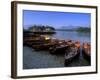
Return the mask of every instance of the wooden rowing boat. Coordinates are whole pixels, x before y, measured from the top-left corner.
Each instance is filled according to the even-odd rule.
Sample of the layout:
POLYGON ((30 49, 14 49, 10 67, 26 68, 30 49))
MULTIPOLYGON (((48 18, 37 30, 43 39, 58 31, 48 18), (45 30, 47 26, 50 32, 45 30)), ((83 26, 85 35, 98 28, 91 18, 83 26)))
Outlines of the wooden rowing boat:
POLYGON ((49 50, 49 48, 54 46, 54 44, 45 43, 45 44, 33 45, 32 46, 33 49, 37 51, 45 50, 49 50))
POLYGON ((59 55, 65 54, 65 52, 68 46, 66 45, 60 45, 58 46, 57 44, 56 46, 50 47, 49 52, 52 54, 57 54, 55 55, 61 54, 59 55))
POLYGON ((65 53, 65 66, 66 66, 71 63, 74 59, 79 57, 80 53, 80 42, 76 42, 74 43, 68 47, 65 53))
MULTIPOLYGON (((61 45, 65 43, 63 43, 64 41, 56 39, 52 39, 47 42, 45 40, 43 43, 37 44, 33 44, 32 47, 33 49, 38 50, 48 50, 52 53, 56 47, 57 51, 58 49, 62 49, 62 46, 64 45, 61 45)), ((54 53, 55 53, 55 52, 54 51, 54 53)))
POLYGON ((86 58, 89 62, 91 58, 91 45, 88 43, 83 43, 82 47, 82 51, 84 58, 86 58))

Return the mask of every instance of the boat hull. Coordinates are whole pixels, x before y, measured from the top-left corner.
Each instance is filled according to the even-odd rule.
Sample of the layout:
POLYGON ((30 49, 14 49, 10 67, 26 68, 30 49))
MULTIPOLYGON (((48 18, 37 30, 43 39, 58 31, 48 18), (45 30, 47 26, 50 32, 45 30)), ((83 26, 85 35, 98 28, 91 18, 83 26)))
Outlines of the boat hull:
POLYGON ((68 50, 65 54, 65 61, 64 65, 67 66, 74 61, 74 60, 79 58, 80 54, 80 49, 76 48, 75 49, 74 51, 70 49, 71 50, 68 50))
POLYGON ((51 47, 55 46, 51 44, 43 44, 39 45, 32 45, 32 48, 37 51, 46 50, 48 51, 50 47, 51 47))
POLYGON ((64 55, 66 50, 68 46, 64 45, 63 46, 51 47, 49 50, 50 54, 61 55, 63 54, 64 55))
POLYGON ((91 60, 91 47, 89 43, 84 43, 83 46, 82 51, 84 58, 90 62, 91 60))
POLYGON ((84 50, 82 50, 83 56, 84 58, 90 62, 91 60, 91 56, 87 54, 84 50))

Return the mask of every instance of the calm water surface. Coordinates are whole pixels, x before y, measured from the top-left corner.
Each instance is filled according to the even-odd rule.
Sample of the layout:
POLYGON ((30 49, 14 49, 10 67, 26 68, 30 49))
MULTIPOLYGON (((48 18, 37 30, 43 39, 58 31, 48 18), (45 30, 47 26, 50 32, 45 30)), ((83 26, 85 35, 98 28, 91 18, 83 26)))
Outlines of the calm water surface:
POLYGON ((90 42, 91 40, 90 33, 84 33, 73 31, 74 32, 68 31, 56 31, 56 35, 55 33, 52 37, 54 37, 58 39, 62 39, 66 40, 69 39, 77 41, 78 40, 82 42, 90 42))
MULTIPOLYGON (((74 60, 74 61, 67 66, 64 66, 64 55, 62 56, 56 55, 52 55, 47 51, 33 51, 35 50, 26 46, 24 46, 23 49, 23 69, 28 69, 43 68, 47 68, 62 67, 67 67, 82 66, 90 66, 90 63, 86 60, 84 58, 82 54, 81 49, 80 52, 81 52, 80 55, 79 59, 74 60)), ((77 41, 77 40, 81 41, 81 45, 83 42, 91 42, 91 38, 89 33, 80 33, 76 32, 62 31, 56 31, 56 34, 52 35, 51 37, 57 38, 58 39, 62 39, 66 40, 69 39, 77 41)))

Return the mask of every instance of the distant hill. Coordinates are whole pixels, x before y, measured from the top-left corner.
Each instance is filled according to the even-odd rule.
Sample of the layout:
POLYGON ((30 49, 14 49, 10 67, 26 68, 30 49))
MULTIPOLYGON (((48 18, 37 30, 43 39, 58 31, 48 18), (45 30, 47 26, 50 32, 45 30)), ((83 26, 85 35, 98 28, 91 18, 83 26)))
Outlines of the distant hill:
POLYGON ((78 32, 90 32, 92 30, 88 27, 80 27, 75 30, 78 32))
POLYGON ((76 27, 78 28, 74 27, 73 28, 71 27, 62 27, 60 28, 55 30, 60 31, 71 31, 84 32, 90 32, 91 31, 90 27, 76 27))
POLYGON ((84 32, 90 32, 91 30, 91 28, 90 27, 76 26, 71 26, 73 25, 67 26, 63 26, 59 28, 54 28, 53 26, 45 25, 28 25, 24 26, 24 29, 26 29, 30 31, 37 32, 55 32, 55 30, 60 31, 71 31, 84 32))

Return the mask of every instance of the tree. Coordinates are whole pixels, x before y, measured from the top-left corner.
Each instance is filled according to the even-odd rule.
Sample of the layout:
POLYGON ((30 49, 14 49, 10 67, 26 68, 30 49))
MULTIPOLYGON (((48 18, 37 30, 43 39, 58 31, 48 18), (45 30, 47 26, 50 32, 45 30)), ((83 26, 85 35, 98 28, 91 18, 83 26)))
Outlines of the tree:
POLYGON ((47 26, 41 25, 34 25, 28 28, 30 29, 27 30, 32 31, 56 31, 54 30, 56 29, 51 26, 45 25, 47 26))

